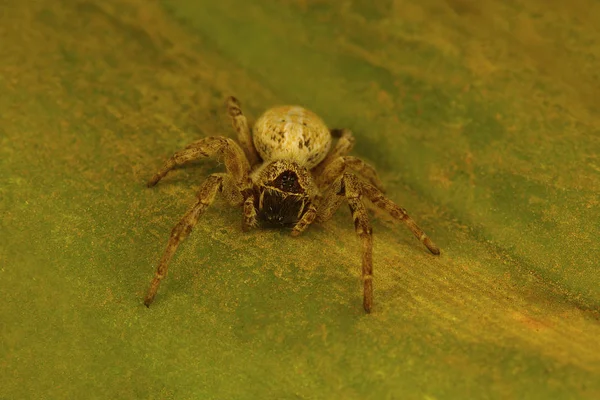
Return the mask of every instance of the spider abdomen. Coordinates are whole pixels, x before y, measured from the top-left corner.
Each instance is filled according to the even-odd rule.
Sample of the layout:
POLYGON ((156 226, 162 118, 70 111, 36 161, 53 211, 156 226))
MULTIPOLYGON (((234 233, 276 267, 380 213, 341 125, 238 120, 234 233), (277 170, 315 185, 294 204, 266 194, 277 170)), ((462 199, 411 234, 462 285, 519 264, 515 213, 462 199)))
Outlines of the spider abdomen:
POLYGON ((314 167, 325 158, 331 146, 332 138, 329 130, 323 121, 314 113, 304 108, 297 106, 282 106, 268 109, 256 122, 253 129, 253 143, 264 162, 272 161, 280 159, 294 161, 305 168, 310 169, 314 167))

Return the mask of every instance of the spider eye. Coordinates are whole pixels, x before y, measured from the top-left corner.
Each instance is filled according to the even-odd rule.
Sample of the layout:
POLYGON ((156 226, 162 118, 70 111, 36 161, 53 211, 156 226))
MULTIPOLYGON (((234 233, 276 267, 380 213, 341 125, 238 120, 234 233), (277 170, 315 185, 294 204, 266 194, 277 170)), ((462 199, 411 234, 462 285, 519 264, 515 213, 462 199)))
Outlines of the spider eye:
POLYGON ((296 174, 290 171, 286 171, 280 176, 281 178, 281 186, 283 190, 287 191, 291 191, 294 187, 297 182, 297 178, 296 174))
POLYGON ((281 174, 273 181, 272 185, 277 188, 283 191, 290 193, 302 193, 303 191, 301 186, 298 181, 298 177, 296 173, 288 170, 289 171, 285 171, 281 174))

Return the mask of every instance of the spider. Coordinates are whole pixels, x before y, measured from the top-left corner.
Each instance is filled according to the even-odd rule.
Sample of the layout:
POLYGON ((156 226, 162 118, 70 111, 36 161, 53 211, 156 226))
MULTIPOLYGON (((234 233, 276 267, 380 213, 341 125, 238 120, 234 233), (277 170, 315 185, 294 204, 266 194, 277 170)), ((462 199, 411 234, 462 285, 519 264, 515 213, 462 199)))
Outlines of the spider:
POLYGON ((372 265, 372 230, 363 200, 365 198, 390 214, 393 218, 406 224, 407 228, 435 255, 440 255, 440 250, 418 226, 405 210, 384 196, 382 185, 374 168, 359 158, 347 155, 354 145, 354 137, 348 129, 328 129, 322 119, 312 112, 299 106, 282 106, 269 109, 256 122, 251 130, 236 98, 230 96, 225 103, 239 142, 222 136, 208 137, 195 141, 168 159, 161 170, 150 179, 147 186, 152 188, 173 168, 203 157, 218 157, 223 160, 227 172, 211 174, 201 185, 195 203, 172 230, 166 249, 159 263, 144 302, 148 308, 153 301, 162 279, 166 276, 169 262, 180 244, 189 234, 219 192, 232 205, 243 209, 242 228, 244 232, 254 227, 290 227, 292 236, 298 236, 313 222, 321 223, 329 220, 345 199, 348 204, 354 221, 355 231, 362 244, 363 308, 369 314, 373 308, 372 265))

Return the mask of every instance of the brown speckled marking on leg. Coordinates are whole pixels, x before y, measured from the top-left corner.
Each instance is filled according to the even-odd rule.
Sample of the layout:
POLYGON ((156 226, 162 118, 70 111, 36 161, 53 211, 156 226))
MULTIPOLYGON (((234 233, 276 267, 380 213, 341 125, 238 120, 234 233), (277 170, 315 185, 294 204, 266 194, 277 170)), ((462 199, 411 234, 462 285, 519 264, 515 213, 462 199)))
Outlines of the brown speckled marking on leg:
POLYGON ((243 212, 242 229, 245 233, 257 225, 257 214, 256 209, 254 204, 255 200, 255 195, 251 190, 247 190, 242 194, 245 198, 243 206, 243 212))
POLYGON ((309 208, 304 214, 301 219, 297 222, 292 231, 291 235, 295 237, 300 235, 315 219, 317 215, 316 207, 312 204, 310 204, 309 208))
POLYGON ((232 206, 237 207, 241 207, 244 202, 244 198, 242 193, 237 186, 233 180, 232 176, 227 173, 217 173, 213 175, 221 176, 223 179, 222 183, 221 196, 232 206))
POLYGON ((388 212, 391 216, 397 220, 404 222, 409 229, 413 234, 418 239, 427 247, 432 254, 436 255, 440 255, 440 250, 416 223, 407 213, 406 210, 398 206, 386 197, 374 186, 366 183, 361 183, 362 188, 361 189, 363 194, 375 205, 388 212))
POLYGON ((321 176, 317 177, 319 187, 327 187, 340 176, 344 174, 348 167, 350 168, 360 176, 366 179, 373 185, 383 192, 383 185, 380 180, 375 169, 371 165, 356 157, 350 156, 342 156, 334 160, 326 167, 321 176))
POLYGON ((198 201, 189 209, 181 220, 173 229, 165 251, 159 263, 155 276, 152 281, 144 302, 147 307, 152 303, 162 280, 166 276, 168 268, 168 264, 181 242, 186 238, 198 221, 199 218, 202 214, 213 202, 217 193, 222 189, 222 185, 223 177, 217 174, 208 177, 201 186, 197 195, 198 201))
POLYGON ((226 102, 228 113, 231 119, 233 128, 235 129, 238 135, 238 140, 242 146, 242 147, 251 166, 257 165, 260 161, 258 154, 254 146, 249 126, 246 118, 242 112, 240 102, 234 97, 229 97, 226 102))
POLYGON ((345 174, 343 177, 345 189, 345 194, 351 211, 356 233, 361 240, 362 248, 362 278, 364 286, 363 289, 363 305, 364 309, 367 313, 371 313, 373 302, 373 289, 372 282, 373 276, 372 253, 372 230, 366 209, 361 199, 362 195, 359 181, 355 175, 349 174, 345 174))
POLYGON ((321 223, 328 221, 338 209, 345 198, 345 191, 343 181, 343 176, 339 176, 335 182, 326 190, 317 205, 317 211, 316 222, 321 223))
POLYGON ((380 191, 385 192, 383 185, 374 167, 362 160, 356 157, 352 156, 343 156, 344 163, 355 171, 361 176, 365 178, 373 185, 379 189, 380 191))
POLYGON ((155 185, 171 170, 175 167, 200 158, 215 156, 222 156, 227 170, 232 176, 234 183, 242 190, 252 185, 249 176, 250 167, 241 147, 231 139, 223 137, 208 137, 191 143, 183 150, 175 153, 172 157, 167 160, 162 169, 158 172, 148 181, 147 186, 151 187, 155 185))
POLYGON ((348 202, 354 222, 356 233, 361 241, 362 251, 363 307, 367 313, 371 313, 373 302, 373 292, 372 279, 373 275, 372 256, 372 230, 366 209, 361 199, 361 191, 360 183, 357 177, 351 174, 347 173, 338 178, 327 190, 318 205, 316 218, 317 222, 324 222, 331 218, 345 198, 348 202))

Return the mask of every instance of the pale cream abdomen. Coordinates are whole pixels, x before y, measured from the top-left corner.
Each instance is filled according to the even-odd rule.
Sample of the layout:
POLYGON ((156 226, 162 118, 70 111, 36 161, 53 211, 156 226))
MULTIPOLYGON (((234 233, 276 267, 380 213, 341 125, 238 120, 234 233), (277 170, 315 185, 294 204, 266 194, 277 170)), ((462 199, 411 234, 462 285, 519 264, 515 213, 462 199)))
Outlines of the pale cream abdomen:
POLYGON ((313 112, 298 106, 282 106, 267 110, 256 122, 253 128, 253 139, 254 145, 264 162, 282 159, 294 161, 308 169, 313 168, 325 158, 331 146, 332 138, 329 130, 323 121, 313 112))

